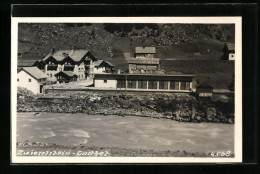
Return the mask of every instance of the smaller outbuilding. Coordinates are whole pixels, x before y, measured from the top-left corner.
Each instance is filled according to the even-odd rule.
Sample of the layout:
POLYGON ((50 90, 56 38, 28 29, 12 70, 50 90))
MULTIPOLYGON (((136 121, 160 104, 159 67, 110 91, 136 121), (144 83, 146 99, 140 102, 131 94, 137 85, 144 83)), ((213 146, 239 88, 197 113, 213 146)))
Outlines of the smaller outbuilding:
POLYGON ((61 71, 54 75, 56 78, 58 83, 68 83, 73 81, 77 81, 77 75, 75 74, 71 71, 61 71))
POLYGON ((48 76, 46 74, 36 67, 24 67, 20 69, 19 70, 17 76, 17 85, 18 87, 22 87, 26 88, 36 94, 41 93, 44 91, 44 86, 46 85, 47 79, 48 76))
POLYGON ((235 60, 235 44, 227 43, 226 45, 225 43, 223 50, 223 54, 222 59, 225 60, 235 60))
POLYGON ((94 64, 94 74, 99 73, 113 73, 114 71, 115 65, 114 65, 110 62, 102 60, 97 60, 99 61, 95 61, 94 64))

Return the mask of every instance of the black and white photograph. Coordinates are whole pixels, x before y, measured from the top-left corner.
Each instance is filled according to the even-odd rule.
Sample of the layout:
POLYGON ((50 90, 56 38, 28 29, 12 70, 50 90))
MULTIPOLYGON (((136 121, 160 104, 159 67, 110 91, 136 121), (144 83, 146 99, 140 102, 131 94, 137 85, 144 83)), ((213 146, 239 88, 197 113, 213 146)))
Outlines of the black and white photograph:
POLYGON ((242 29, 240 17, 124 17, 40 18, 24 18, 12 17, 12 26, 12 147, 11 151, 13 163, 164 163, 181 163, 190 162, 203 163, 242 162, 242 42, 241 37, 242 29))

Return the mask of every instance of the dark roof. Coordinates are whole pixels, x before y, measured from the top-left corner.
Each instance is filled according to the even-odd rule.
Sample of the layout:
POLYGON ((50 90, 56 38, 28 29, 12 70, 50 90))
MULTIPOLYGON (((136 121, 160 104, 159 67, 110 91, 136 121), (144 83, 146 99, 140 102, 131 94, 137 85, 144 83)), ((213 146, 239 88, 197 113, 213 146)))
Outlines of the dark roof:
POLYGON ((89 51, 87 50, 59 50, 52 53, 50 53, 42 60, 45 61, 50 57, 53 57, 55 60, 60 61, 61 61, 67 57, 69 57, 76 62, 80 61, 89 51))
POLYGON ((100 66, 104 61, 106 63, 110 66, 116 66, 110 62, 102 60, 99 60, 94 62, 94 66, 96 67, 100 66))
POLYGON ((116 66, 112 63, 107 61, 105 61, 107 64, 111 66, 116 66))
POLYGON ((36 66, 40 64, 44 64, 45 63, 41 60, 38 60, 34 62, 33 66, 36 66))
POLYGON ((59 74, 64 74, 70 77, 76 76, 78 76, 71 71, 61 71, 56 74, 54 75, 57 76, 59 74))
POLYGON ((229 51, 230 50, 231 52, 231 50, 235 50, 235 44, 227 43, 226 45, 229 51))
POLYGON ((38 79, 47 78, 48 76, 46 74, 36 67, 25 67, 21 68, 18 72, 18 73, 23 70, 28 73, 28 74, 32 76, 36 79, 38 79))
POLYGON ((95 61, 94 64, 95 68, 97 66, 101 66, 99 65, 104 61, 102 60, 97 60, 99 61, 95 61))
POLYGON ((151 53, 155 54, 156 52, 156 51, 155 47, 136 47, 135 49, 135 53, 151 53))

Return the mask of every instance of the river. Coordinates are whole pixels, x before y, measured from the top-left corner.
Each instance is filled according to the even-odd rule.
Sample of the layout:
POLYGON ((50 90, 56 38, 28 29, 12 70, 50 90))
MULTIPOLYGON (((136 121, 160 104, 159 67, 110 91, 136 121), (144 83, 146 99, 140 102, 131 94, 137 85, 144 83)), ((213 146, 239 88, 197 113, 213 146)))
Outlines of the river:
POLYGON ((234 152, 234 125, 230 124, 210 123, 191 123, 179 122, 167 119, 159 119, 142 117, 128 116, 124 117, 116 116, 93 116, 77 113, 78 114, 56 113, 41 113, 35 117, 33 113, 17 113, 17 141, 22 142, 28 140, 31 142, 41 142, 54 143, 62 145, 76 145, 83 144, 88 146, 107 147, 118 147, 132 149, 144 149, 180 151, 207 153, 221 151, 229 151, 234 152))

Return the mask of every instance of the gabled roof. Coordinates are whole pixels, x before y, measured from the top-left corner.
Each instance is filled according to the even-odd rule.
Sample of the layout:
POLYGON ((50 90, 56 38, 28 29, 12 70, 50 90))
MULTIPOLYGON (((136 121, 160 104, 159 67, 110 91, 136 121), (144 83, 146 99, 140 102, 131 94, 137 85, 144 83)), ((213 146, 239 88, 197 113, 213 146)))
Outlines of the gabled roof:
POLYGON ((111 66, 116 66, 112 63, 107 61, 105 61, 107 64, 111 66))
POLYGON ((41 60, 37 60, 37 62, 36 60, 32 66, 36 66, 41 63, 45 63, 41 60))
POLYGON ((95 61, 94 64, 95 68, 96 66, 100 66, 100 64, 105 60, 97 60, 99 61, 95 61))
POLYGON ((156 51, 155 47, 136 47, 135 49, 135 53, 151 53, 155 54, 156 52, 156 51))
POLYGON ((55 77, 57 74, 61 74, 62 73, 70 77, 77 76, 76 74, 75 74, 71 71, 61 71, 57 73, 56 72, 55 77))
POLYGON ((235 50, 235 44, 227 43, 226 45, 229 51, 230 50, 231 52, 231 50, 235 50))
POLYGON ((55 60, 60 61, 61 61, 67 57, 69 57, 75 61, 76 62, 78 62, 90 51, 86 50, 59 50, 52 53, 50 53, 42 60, 45 61, 50 57, 53 57, 55 60))
POLYGON ((90 51, 86 50, 74 50, 69 54, 69 58, 70 57, 75 61, 79 61, 90 51))
POLYGON ((103 62, 108 64, 110 66, 116 66, 110 62, 102 60, 99 60, 94 62, 94 66, 96 67, 100 66, 103 62))
POLYGON ((38 80, 38 79, 47 78, 48 76, 46 74, 36 67, 25 67, 21 68, 18 72, 18 73, 23 70, 27 73, 33 77, 38 80))

